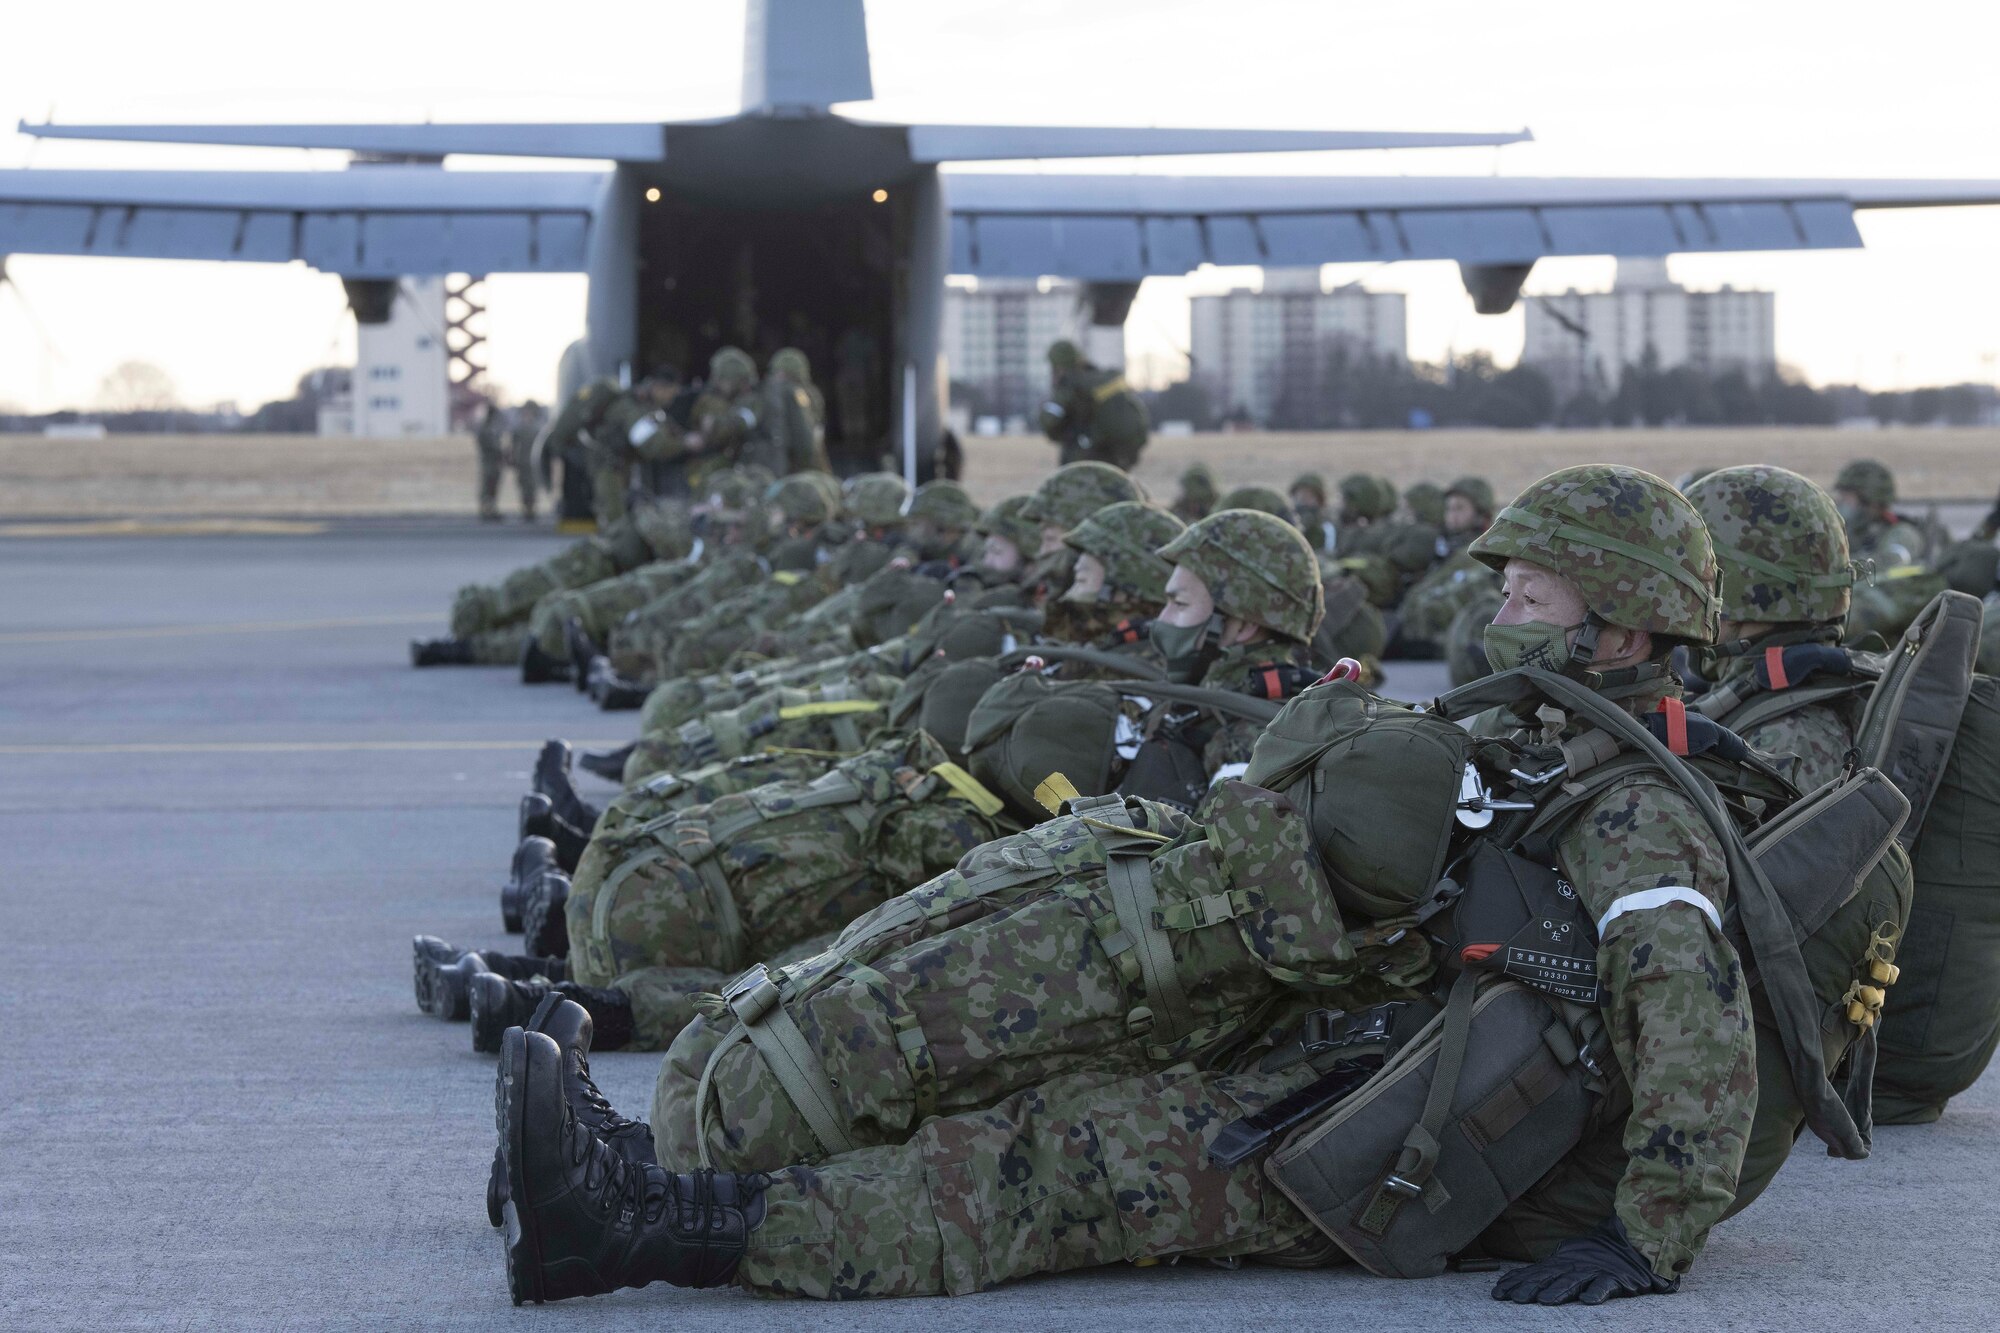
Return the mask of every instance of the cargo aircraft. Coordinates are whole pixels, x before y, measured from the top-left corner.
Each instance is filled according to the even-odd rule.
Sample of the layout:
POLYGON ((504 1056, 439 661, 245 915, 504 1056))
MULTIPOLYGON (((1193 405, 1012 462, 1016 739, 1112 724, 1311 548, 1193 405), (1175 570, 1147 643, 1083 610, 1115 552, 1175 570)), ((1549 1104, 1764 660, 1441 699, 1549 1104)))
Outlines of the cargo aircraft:
POLYGON ((785 342, 804 346, 823 375, 842 343, 871 349, 865 439, 829 441, 848 460, 899 449, 913 475, 927 474, 941 434, 946 383, 939 333, 947 274, 1081 279, 1091 325, 1119 328, 1142 280, 1214 265, 1302 266, 1354 261, 1455 260, 1480 313, 1508 311, 1539 258, 1859 247, 1856 209, 2000 203, 2000 181, 1929 180, 944 174, 945 163, 1503 145, 1529 134, 888 124, 853 109, 873 96, 863 0, 748 0, 741 110, 733 116, 659 123, 208 125, 21 125, 39 138, 349 150, 352 163, 339 172, 0 170, 0 263, 8 253, 301 263, 341 277, 357 320, 385 321, 402 277, 577 271, 588 275, 586 333, 564 358, 565 391, 588 375, 628 375, 663 360, 698 369, 718 346, 736 342, 761 358, 785 342), (604 172, 451 170, 449 160, 484 155, 610 162, 604 172))

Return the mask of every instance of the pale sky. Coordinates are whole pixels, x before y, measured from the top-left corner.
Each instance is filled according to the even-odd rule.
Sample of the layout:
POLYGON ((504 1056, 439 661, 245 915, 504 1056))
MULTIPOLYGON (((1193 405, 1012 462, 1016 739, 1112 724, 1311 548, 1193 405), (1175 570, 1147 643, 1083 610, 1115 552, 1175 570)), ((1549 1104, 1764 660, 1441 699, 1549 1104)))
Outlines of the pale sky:
MULTIPOLYGON (((1064 164, 1047 170, 1414 174, 2000 177, 2000 100, 1993 95, 2000 8, 1963 1, 1690 0, 1674 4, 1433 0, 1420 5, 1298 0, 869 0, 877 99, 861 115, 934 121, 1453 130, 1534 129, 1538 142, 1502 149, 1064 164)), ((0 45, 0 166, 340 169, 342 154, 33 141, 10 131, 18 118, 80 121, 645 120, 733 111, 740 77, 741 0, 542 4, 361 0, 311 6, 195 0, 13 6, 0 45)), ((351 357, 353 333, 336 279, 300 267, 27 257, 9 261, 17 291, 0 287, 0 404, 38 410, 93 401, 104 372, 127 358, 160 364, 190 404, 280 398, 306 368, 351 357)), ((1774 288, 1780 358, 1815 379, 1889 387, 2000 376, 2000 208, 1863 213, 1864 251, 1682 257, 1672 270, 1687 285, 1774 288)), ((582 330, 581 276, 499 276, 488 281, 491 376, 505 392, 548 397, 559 351, 582 330)), ((1506 363, 1519 354, 1521 315, 1475 316, 1450 263, 1337 267, 1331 276, 1409 294, 1411 354, 1427 360, 1482 346, 1506 363)), ((1147 282, 1127 331, 1135 367, 1171 368, 1187 338, 1187 294, 1226 288, 1240 273, 1147 282)), ((1542 262, 1529 292, 1607 286, 1610 260, 1542 262)))

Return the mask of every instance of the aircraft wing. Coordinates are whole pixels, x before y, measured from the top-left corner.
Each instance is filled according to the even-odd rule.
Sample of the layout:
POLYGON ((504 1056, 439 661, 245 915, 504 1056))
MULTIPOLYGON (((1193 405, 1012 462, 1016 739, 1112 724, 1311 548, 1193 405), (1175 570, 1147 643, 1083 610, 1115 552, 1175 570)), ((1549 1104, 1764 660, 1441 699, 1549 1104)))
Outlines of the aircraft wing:
POLYGON ((947 174, 943 177, 951 215, 951 272, 993 276, 1063 276, 1110 281, 1187 273, 1202 264, 1296 266, 1341 262, 1454 259, 1470 266, 1527 265, 1540 258, 1563 255, 1632 255, 1857 247, 1862 243, 1852 215, 1858 209, 2000 203, 2000 181, 1473 178, 1423 177, 1212 177, 947 174))
POLYGON ((912 160, 923 163, 1071 158, 1496 146, 1533 140, 1528 131, 1494 133, 1408 132, 950 125, 909 125, 907 132, 912 160))
POLYGON ((330 172, 0 171, 0 253, 277 262, 299 261, 341 276, 370 278, 463 273, 582 271, 594 209, 607 177, 591 172, 461 172, 423 166, 370 166, 330 172))

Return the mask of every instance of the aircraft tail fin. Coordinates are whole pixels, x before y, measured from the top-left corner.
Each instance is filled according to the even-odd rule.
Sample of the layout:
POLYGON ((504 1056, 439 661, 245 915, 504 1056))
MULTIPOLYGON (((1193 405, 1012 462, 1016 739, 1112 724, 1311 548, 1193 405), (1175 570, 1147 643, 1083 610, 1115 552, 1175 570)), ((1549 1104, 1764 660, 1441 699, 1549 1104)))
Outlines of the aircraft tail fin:
POLYGON ((826 110, 832 103, 870 100, 873 94, 863 0, 747 0, 742 101, 745 112, 766 112, 782 109, 826 110))

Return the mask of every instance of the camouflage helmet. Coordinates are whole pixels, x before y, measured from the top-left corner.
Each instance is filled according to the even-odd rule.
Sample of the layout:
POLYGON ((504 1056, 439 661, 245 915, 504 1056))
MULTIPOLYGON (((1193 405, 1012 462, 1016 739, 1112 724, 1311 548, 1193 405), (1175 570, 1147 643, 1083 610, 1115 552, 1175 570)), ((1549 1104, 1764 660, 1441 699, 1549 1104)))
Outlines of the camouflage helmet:
POLYGON ((1403 491, 1403 502, 1413 517, 1419 522, 1435 528, 1442 527, 1445 496, 1443 490, 1431 481, 1417 481, 1403 491))
POLYGON ((829 472, 813 469, 794 474, 805 478, 819 488, 825 498, 829 519, 840 518, 845 511, 846 496, 841 480, 829 472))
POLYGON ((1485 478, 1474 475, 1467 475, 1454 479, 1443 492, 1445 498, 1456 495, 1465 499, 1481 514, 1490 518, 1496 510, 1495 496, 1491 485, 1485 478))
POLYGON ((1186 525, 1176 517, 1145 502, 1129 501, 1104 507, 1064 535, 1065 544, 1073 550, 1095 557, 1104 567, 1107 585, 1129 592, 1139 601, 1156 604, 1165 600, 1164 588, 1173 568, 1158 550, 1186 530, 1186 525))
POLYGON ((1772 465, 1749 465, 1714 470, 1692 485, 1685 494, 1708 527, 1721 573, 1721 615, 1731 620, 1762 622, 1826 622, 1847 615, 1854 581, 1845 527, 1830 496, 1808 478, 1772 465))
POLYGON ((910 497, 909 490, 901 477, 893 473, 877 472, 857 475, 846 483, 846 507, 849 514, 864 526, 870 528, 899 527, 903 521, 903 510, 910 497))
POLYGON ((1833 490, 1847 489, 1855 492, 1870 508, 1885 509, 1896 501, 1896 489, 1893 475, 1886 465, 1874 459, 1859 459, 1848 463, 1839 473, 1834 483, 1833 490))
POLYGON ((810 363, 806 354, 800 349, 793 347, 784 347, 773 353, 768 362, 768 374, 784 374, 800 384, 811 383, 810 363))
POLYGON ((1005 498, 984 512, 975 525, 975 530, 983 535, 999 537, 1011 543, 1025 558, 1033 558, 1041 540, 1039 525, 1022 516, 1031 498, 1023 494, 1005 498))
POLYGON ((1213 500, 1218 492, 1217 484, 1212 470, 1206 462, 1197 461, 1190 464, 1182 473, 1179 482, 1181 492, 1191 498, 1213 500))
POLYGON ((1026 519, 1041 527, 1054 526, 1066 532, 1106 505, 1147 498, 1144 491, 1127 473, 1106 463, 1083 460, 1060 467, 1044 480, 1022 512, 1026 519))
POLYGON ((1286 492, 1288 496, 1304 488, 1316 495, 1321 506, 1325 505, 1329 497, 1329 491, 1324 476, 1316 472, 1306 472, 1301 474, 1292 481, 1286 492))
POLYGON ((961 484, 947 479, 937 479, 920 486, 912 498, 905 514, 906 519, 927 519, 938 528, 963 530, 972 527, 981 514, 961 484))
POLYGON ((1386 498, 1379 479, 1364 473, 1352 473, 1342 478, 1339 487, 1343 509, 1351 516, 1371 519, 1383 517, 1394 511, 1396 499, 1392 486, 1386 498))
POLYGON ((1161 548, 1158 554, 1170 563, 1186 567, 1204 582, 1219 613, 1258 624, 1285 638, 1301 642, 1310 641, 1324 617, 1324 590, 1316 556, 1297 529, 1279 518, 1254 510, 1224 509, 1199 521, 1161 548))
POLYGON ((1216 509, 1247 509, 1267 513, 1296 525, 1298 521, 1297 513, 1287 498, 1269 486, 1251 485, 1234 488, 1217 502, 1216 509))
POLYGON ((1609 625, 1702 643, 1714 642, 1719 609, 1716 560, 1708 531, 1691 503, 1662 479, 1623 465, 1599 464, 1560 469, 1528 487, 1467 548, 1469 554, 1497 570, 1515 557, 1552 569, 1578 587, 1590 612, 1609 625))
POLYGON ((747 387, 757 383, 757 373, 754 361, 747 353, 734 346, 724 346, 715 352, 709 362, 709 384, 719 389, 725 386, 747 387))
POLYGON ((711 517, 731 521, 741 520, 760 508, 760 502, 775 482, 769 470, 759 465, 742 465, 720 469, 707 479, 705 503, 711 517))
POLYGON ((1058 339, 1047 348, 1047 358, 1051 366, 1059 370, 1071 369, 1081 364, 1083 359, 1077 344, 1069 339, 1058 339))
POLYGON ((817 526, 830 520, 836 511, 836 503, 829 501, 827 489, 817 478, 827 474, 800 472, 783 477, 771 487, 766 499, 784 518, 787 523, 817 526))

